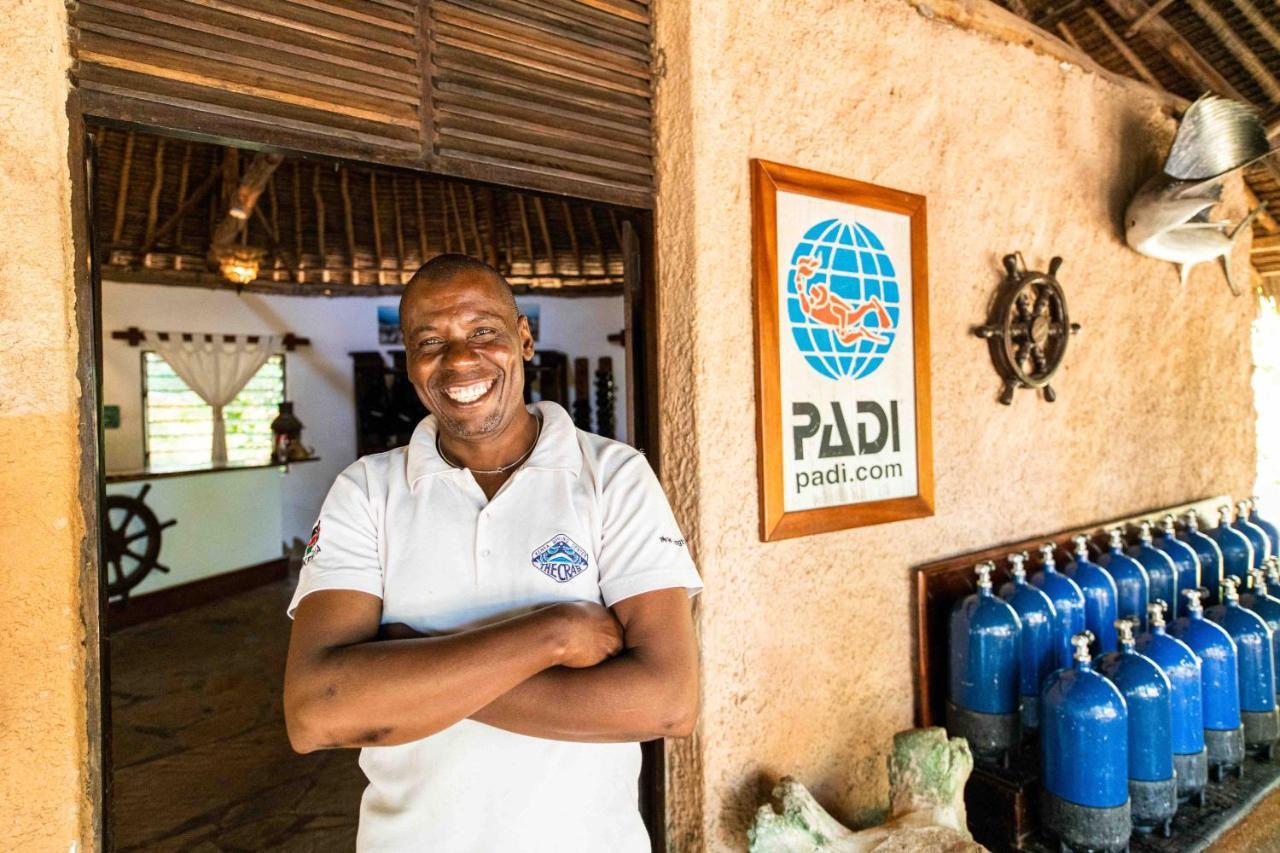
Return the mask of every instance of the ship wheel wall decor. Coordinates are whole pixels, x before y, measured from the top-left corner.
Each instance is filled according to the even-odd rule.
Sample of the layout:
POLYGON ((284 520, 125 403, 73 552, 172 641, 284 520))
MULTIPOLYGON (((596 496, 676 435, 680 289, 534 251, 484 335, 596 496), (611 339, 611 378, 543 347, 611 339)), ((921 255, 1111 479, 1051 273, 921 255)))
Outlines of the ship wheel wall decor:
POLYGON ((1070 322, 1064 293, 1056 275, 1063 258, 1054 256, 1047 272, 1028 271, 1019 252, 1002 258, 1006 275, 993 301, 986 325, 975 328, 973 334, 986 339, 994 367, 1005 383, 998 399, 1002 404, 1011 405, 1016 388, 1042 389, 1045 401, 1053 402, 1056 396, 1050 382, 1062 363, 1070 336, 1079 331, 1080 325, 1070 322))
POLYGON ((151 508, 146 505, 145 498, 152 486, 145 483, 137 495, 111 494, 106 496, 103 511, 103 546, 109 579, 107 585, 109 599, 120 598, 127 604, 129 592, 154 570, 167 573, 171 570, 157 561, 161 546, 161 531, 177 523, 176 519, 160 522, 151 508))

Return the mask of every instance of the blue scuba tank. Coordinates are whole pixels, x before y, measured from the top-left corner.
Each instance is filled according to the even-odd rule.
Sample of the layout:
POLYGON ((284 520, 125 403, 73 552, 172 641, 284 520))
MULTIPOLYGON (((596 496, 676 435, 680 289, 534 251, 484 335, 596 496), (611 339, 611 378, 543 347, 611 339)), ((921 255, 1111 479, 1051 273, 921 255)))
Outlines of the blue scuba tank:
POLYGON ((1275 689, 1275 661, 1271 630, 1261 616, 1241 606, 1236 579, 1230 575, 1223 579, 1223 603, 1208 609, 1206 616, 1224 628, 1236 645, 1241 718, 1246 748, 1256 750, 1270 760, 1275 742, 1280 735, 1280 715, 1277 711, 1275 689))
POLYGON ((1085 596, 1085 628, 1095 639, 1095 649, 1106 650, 1114 648, 1116 638, 1114 624, 1117 617, 1117 591, 1115 582, 1109 574, 1088 558, 1088 537, 1082 534, 1073 538, 1074 548, 1074 560, 1065 567, 1065 573, 1078 584, 1085 596))
POLYGON ((1200 588, 1200 562, 1195 550, 1185 542, 1176 537, 1175 519, 1172 514, 1166 514, 1160 523, 1158 532, 1153 541, 1154 546, 1168 555, 1177 567, 1177 590, 1179 594, 1173 599, 1165 599, 1171 609, 1170 617, 1186 615, 1186 600, 1181 594, 1182 590, 1200 588))
POLYGON ((1086 631, 1071 637, 1074 649, 1073 666, 1056 671, 1046 679, 1041 696, 1042 825, 1050 834, 1069 847, 1102 851, 1119 851, 1127 849, 1131 828, 1128 777, 1128 718, 1125 700, 1114 684, 1093 669, 1089 649, 1093 637, 1086 631))
MULTIPOLYGON (((1170 555, 1155 547, 1150 523, 1144 521, 1139 526, 1139 542, 1128 553, 1141 564, 1146 571, 1149 582, 1149 596, 1148 603, 1155 601, 1173 602, 1177 601, 1178 577, 1178 568, 1170 555)), ((1150 612, 1148 606, 1146 613, 1150 612)))
POLYGON ((1143 565, 1125 553, 1125 543, 1122 529, 1117 527, 1109 531, 1108 550, 1099 557, 1098 562, 1111 576, 1117 589, 1117 618, 1131 618, 1145 627, 1146 609, 1150 596, 1150 584, 1147 572, 1143 565))
POLYGON ((1115 622, 1118 638, 1118 650, 1099 657, 1095 665, 1124 695, 1128 718, 1128 781, 1131 817, 1134 828, 1143 833, 1158 827, 1165 838, 1171 836, 1171 822, 1177 809, 1177 788, 1173 760, 1172 719, 1172 686, 1167 676, 1155 662, 1136 650, 1133 619, 1123 618, 1115 622))
POLYGON ((1206 601, 1215 602, 1223 572, 1223 555, 1216 542, 1201 532, 1198 513, 1194 510, 1189 510, 1184 515, 1184 525, 1180 538, 1196 552, 1200 566, 1200 579, 1199 588, 1207 591, 1206 601))
MULTIPOLYGON (((1232 512, 1230 505, 1219 506, 1219 524, 1208 530, 1207 534, 1220 548, 1223 558, 1223 580, 1229 576, 1235 578, 1238 584, 1242 586, 1246 584, 1250 571, 1254 566, 1254 558, 1253 547, 1246 536, 1231 526, 1232 512)), ((1221 602, 1220 596, 1216 601, 1221 602)))
POLYGON ((1259 526, 1253 523, 1249 516, 1251 505, 1249 501, 1244 500, 1237 502, 1235 519, 1231 526, 1248 538, 1253 551, 1254 563, 1253 568, 1260 568, 1272 553, 1270 540, 1266 532, 1259 526))
MULTIPOLYGON (((1255 569, 1253 573, 1253 590, 1247 601, 1244 593, 1240 596, 1241 604, 1261 616, 1271 630, 1272 634, 1273 658, 1275 665, 1277 694, 1280 695, 1280 633, 1280 599, 1270 595, 1266 569, 1255 569)), ((1280 558, 1271 555, 1264 564, 1268 570, 1275 566, 1280 558)))
POLYGON ((1067 576, 1057 571, 1054 556, 1056 546, 1050 542, 1039 547, 1042 569, 1031 578, 1031 584, 1045 592, 1054 606, 1056 617, 1053 640, 1055 651, 1054 670, 1072 666, 1071 637, 1085 630, 1085 596, 1079 586, 1067 576))
POLYGON ((1136 649, 1156 663, 1170 680, 1171 689, 1173 760, 1177 783, 1177 795, 1180 802, 1194 798, 1197 805, 1204 805, 1204 792, 1208 778, 1208 762, 1204 743, 1201 671, 1200 660, 1189 646, 1166 633, 1164 615, 1167 605, 1162 601, 1153 601, 1148 608, 1148 631, 1137 638, 1136 649))
POLYGON ((1054 632, 1057 626, 1057 616, 1053 603, 1044 591, 1027 583, 1025 565, 1027 553, 1009 554, 1013 581, 1001 587, 1001 596, 1017 612, 1020 622, 1020 652, 1019 667, 1021 724, 1024 732, 1037 730, 1039 726, 1039 693, 1044 679, 1057 668, 1054 632))
POLYGON ((1239 680, 1235 644, 1230 635, 1219 625, 1204 618, 1200 590, 1184 590, 1183 595, 1188 601, 1187 615, 1176 620, 1170 633, 1190 647, 1200 660, 1202 684, 1202 707, 1205 745, 1212 778, 1220 782, 1227 770, 1234 770, 1237 776, 1242 776, 1245 745, 1240 716, 1239 680))
POLYGON ((985 562, 976 566, 977 592, 957 603, 950 617, 950 692, 946 709, 947 729, 954 735, 966 738, 975 756, 986 761, 1002 762, 1018 739, 1020 620, 1010 605, 993 595, 991 577, 995 563, 985 562))
POLYGON ((1259 497, 1254 496, 1250 498, 1250 509, 1249 520, 1265 532, 1270 542, 1270 555, 1280 557, 1280 530, 1271 522, 1260 517, 1258 511, 1259 497))

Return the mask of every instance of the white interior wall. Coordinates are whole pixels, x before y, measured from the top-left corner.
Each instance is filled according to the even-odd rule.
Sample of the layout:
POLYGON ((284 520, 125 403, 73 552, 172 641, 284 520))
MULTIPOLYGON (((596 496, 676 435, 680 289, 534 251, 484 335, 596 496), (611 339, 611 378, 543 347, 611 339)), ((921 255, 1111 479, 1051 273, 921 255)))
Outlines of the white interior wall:
MULTIPOLYGON (((108 472, 142 468, 143 460, 141 349, 110 338, 110 332, 134 326, 169 331, 228 334, 292 333, 310 339, 311 344, 286 355, 286 391, 305 427, 302 441, 320 457, 320 461, 292 466, 277 488, 247 492, 236 487, 234 499, 241 507, 263 506, 262 517, 279 517, 279 535, 271 537, 271 552, 262 560, 278 554, 279 542, 308 537, 321 503, 336 475, 355 459, 355 417, 350 352, 397 349, 378 345, 376 305, 397 305, 398 297, 312 297, 247 294, 194 288, 128 284, 103 282, 103 403, 120 406, 120 428, 105 431, 105 459, 108 472), (274 500, 279 506, 272 511, 265 506, 274 500)), ((611 356, 618 385, 616 413, 620 439, 625 440, 626 410, 625 353, 623 347, 608 342, 606 336, 623 329, 623 297, 518 297, 521 308, 538 305, 540 317, 538 348, 559 350, 571 357, 589 356, 594 367, 599 356, 611 356)), ((189 487, 205 494, 208 501, 226 500, 230 473, 220 472, 190 477, 189 487)), ((166 508, 156 504, 157 514, 165 517, 166 508)), ((226 565, 222 570, 239 569, 242 565, 226 565)))
MULTIPOLYGON (((281 555, 282 496, 292 478, 306 466, 293 466, 287 474, 275 468, 236 470, 109 484, 106 493, 136 496, 147 481, 153 486, 144 500, 162 523, 174 517, 179 523, 162 531, 159 562, 170 569, 169 574, 153 571, 129 594, 135 596, 273 560, 281 555)), ((126 560, 126 570, 132 567, 131 561, 126 560)))

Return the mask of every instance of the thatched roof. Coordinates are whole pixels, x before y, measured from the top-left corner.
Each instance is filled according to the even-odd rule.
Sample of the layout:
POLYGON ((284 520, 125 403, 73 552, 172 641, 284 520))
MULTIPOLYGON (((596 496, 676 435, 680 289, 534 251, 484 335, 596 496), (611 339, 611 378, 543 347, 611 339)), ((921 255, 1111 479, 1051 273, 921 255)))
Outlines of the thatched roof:
MULTIPOLYGON (((1260 114, 1275 148, 1280 146, 1280 6, 1273 0, 1020 0, 999 0, 1001 5, 1089 55, 1107 69, 1147 83, 1191 101, 1207 91, 1253 105, 1260 114)), ((1246 170, 1245 179, 1256 198, 1269 204, 1269 214, 1256 219, 1252 260, 1261 286, 1272 295, 1280 294, 1280 154, 1275 154, 1246 170)))
MULTIPOLYGON (((270 175, 237 241, 265 250, 258 278, 246 290, 311 294, 394 293, 422 262, 443 252, 464 252, 488 261, 506 274, 514 286, 578 293, 620 289, 623 275, 622 234, 626 210, 578 200, 525 193, 381 167, 287 157, 270 175)), ((248 177, 256 153, 135 131, 98 127, 93 130, 95 155, 94 218, 96 247, 106 279, 215 287, 235 287, 210 266, 208 257, 219 222, 225 221, 237 184, 248 177)))

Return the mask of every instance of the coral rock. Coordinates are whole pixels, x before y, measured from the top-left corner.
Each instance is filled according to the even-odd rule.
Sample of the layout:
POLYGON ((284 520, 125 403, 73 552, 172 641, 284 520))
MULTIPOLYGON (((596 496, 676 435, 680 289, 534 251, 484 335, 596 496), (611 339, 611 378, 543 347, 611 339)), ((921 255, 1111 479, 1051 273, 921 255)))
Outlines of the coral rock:
POLYGON ((896 735, 889 765, 891 811, 885 824, 858 831, 845 828, 821 807, 803 785, 791 777, 783 778, 773 793, 783 806, 780 814, 770 804, 762 805, 748 834, 751 853, 914 853, 968 853, 985 849, 973 841, 967 830, 963 796, 964 785, 974 764, 966 742, 962 738, 948 739, 943 728, 910 730, 896 735))

